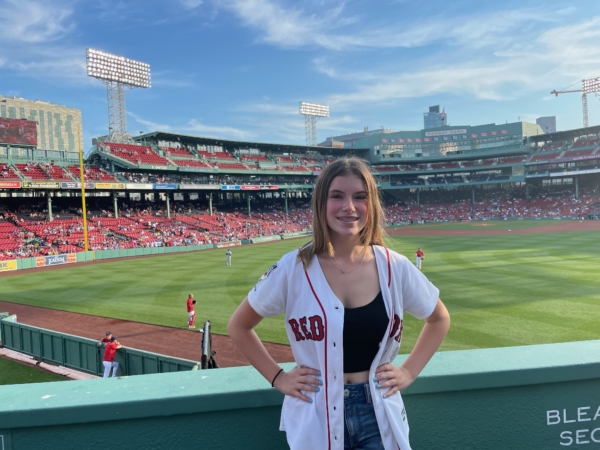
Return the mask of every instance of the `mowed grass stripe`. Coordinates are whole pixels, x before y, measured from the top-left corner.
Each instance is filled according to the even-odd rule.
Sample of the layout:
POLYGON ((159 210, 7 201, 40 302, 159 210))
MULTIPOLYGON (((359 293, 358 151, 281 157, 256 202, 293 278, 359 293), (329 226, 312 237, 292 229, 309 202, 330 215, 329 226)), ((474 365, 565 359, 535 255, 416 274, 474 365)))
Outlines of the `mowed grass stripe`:
MULTIPOLYGON (((600 242, 594 231, 573 233, 454 236, 399 236, 390 238, 389 246, 412 260, 418 246, 425 251, 424 272, 441 291, 440 295, 452 314, 452 328, 441 350, 450 350, 583 340, 600 338, 596 325, 600 318, 599 304, 600 242)), ((227 321, 237 306, 263 273, 285 253, 302 245, 303 239, 233 249, 233 267, 225 267, 225 249, 66 268, 58 271, 24 274, 0 279, 0 296, 3 300, 110 317, 180 327, 186 325, 185 297, 192 292, 198 300, 198 321, 210 319, 215 332, 225 334, 227 321)), ((256 330, 265 341, 287 343, 283 317, 264 319, 256 330)), ((406 315, 402 351, 410 352, 423 323, 406 315)))

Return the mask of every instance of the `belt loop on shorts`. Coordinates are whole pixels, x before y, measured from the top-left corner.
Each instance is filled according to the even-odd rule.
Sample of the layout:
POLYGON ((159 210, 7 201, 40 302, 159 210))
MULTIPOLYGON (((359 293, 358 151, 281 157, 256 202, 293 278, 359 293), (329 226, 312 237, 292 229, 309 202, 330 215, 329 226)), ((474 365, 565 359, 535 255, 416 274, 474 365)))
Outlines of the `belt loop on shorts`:
POLYGON ((370 387, 369 382, 367 382, 363 383, 366 399, 366 404, 371 404, 372 402, 370 387))

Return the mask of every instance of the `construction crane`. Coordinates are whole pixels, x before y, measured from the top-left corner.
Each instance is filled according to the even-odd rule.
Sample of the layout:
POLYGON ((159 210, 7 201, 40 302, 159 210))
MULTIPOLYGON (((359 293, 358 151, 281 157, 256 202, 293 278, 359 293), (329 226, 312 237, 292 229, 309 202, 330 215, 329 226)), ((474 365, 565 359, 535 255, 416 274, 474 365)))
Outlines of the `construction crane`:
POLYGON ((558 97, 558 94, 572 93, 577 92, 582 92, 583 125, 586 129, 588 126, 588 110, 587 95, 592 93, 596 93, 600 92, 600 77, 595 78, 587 80, 582 80, 582 88, 575 90, 562 90, 560 91, 554 90, 550 93, 558 97))

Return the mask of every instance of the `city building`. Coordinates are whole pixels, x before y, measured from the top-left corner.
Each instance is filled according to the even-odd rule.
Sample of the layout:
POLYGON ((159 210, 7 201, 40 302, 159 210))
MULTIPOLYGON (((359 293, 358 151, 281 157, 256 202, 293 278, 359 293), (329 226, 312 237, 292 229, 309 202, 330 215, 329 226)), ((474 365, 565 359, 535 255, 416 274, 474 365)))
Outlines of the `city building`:
POLYGON ((317 145, 321 147, 345 148, 349 148, 354 146, 354 142, 360 139, 368 136, 392 133, 396 132, 391 129, 383 127, 373 130, 369 130, 368 126, 363 128, 365 129, 361 132, 350 133, 342 135, 332 136, 325 139, 327 140, 317 145))
POLYGON ((424 129, 437 128, 447 126, 447 116, 444 109, 440 113, 440 105, 428 107, 430 112, 424 113, 424 129))
MULTIPOLYGON (((78 152, 83 144, 81 110, 38 100, 33 101, 15 97, 5 97, 0 95, 0 117, 11 119, 24 119, 37 122, 37 151, 78 152)), ((48 157, 57 156, 50 153, 46 153, 48 157)))
POLYGON ((545 134, 551 133, 555 133, 556 131, 556 116, 547 116, 545 117, 541 117, 537 119, 536 120, 536 124, 539 125, 542 130, 543 130, 545 134))

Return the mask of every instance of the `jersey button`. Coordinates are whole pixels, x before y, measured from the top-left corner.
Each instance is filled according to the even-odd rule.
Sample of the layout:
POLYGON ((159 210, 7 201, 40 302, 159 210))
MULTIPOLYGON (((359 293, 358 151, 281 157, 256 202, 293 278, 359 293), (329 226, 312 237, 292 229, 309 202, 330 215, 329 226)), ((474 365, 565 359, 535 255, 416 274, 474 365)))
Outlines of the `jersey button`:
POLYGON ((334 342, 333 341, 333 346, 336 347, 336 343, 334 342))

